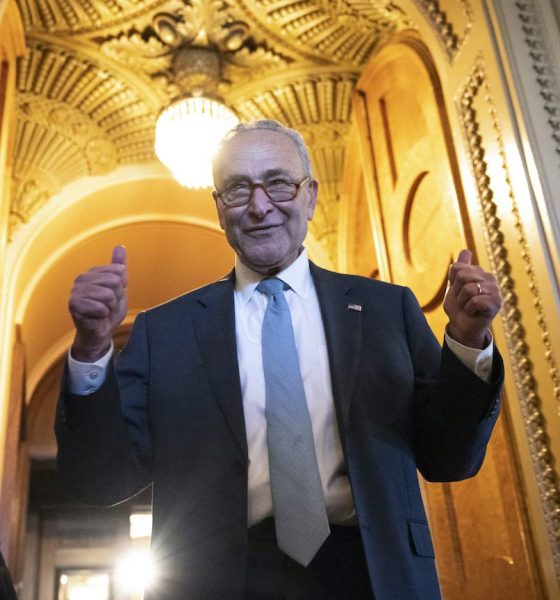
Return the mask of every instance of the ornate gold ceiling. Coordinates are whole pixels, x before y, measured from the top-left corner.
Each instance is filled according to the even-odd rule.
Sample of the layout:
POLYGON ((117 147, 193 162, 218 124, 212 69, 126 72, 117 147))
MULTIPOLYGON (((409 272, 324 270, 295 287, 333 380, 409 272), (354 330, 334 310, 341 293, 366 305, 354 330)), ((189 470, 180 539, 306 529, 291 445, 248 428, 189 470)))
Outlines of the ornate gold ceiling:
POLYGON ((183 44, 214 48, 220 53, 223 80, 218 92, 242 119, 271 117, 301 130, 310 146, 317 175, 322 184, 322 204, 314 226, 316 235, 324 237, 327 248, 336 228, 336 204, 344 157, 345 140, 351 116, 351 94, 361 69, 374 48, 385 37, 409 25, 405 16, 394 4, 365 0, 137 0, 19 0, 29 51, 18 67, 18 119, 11 224, 12 232, 65 185, 88 175, 105 175, 121 165, 154 162, 153 145, 154 126, 159 111, 181 92, 172 76, 173 49, 183 44))

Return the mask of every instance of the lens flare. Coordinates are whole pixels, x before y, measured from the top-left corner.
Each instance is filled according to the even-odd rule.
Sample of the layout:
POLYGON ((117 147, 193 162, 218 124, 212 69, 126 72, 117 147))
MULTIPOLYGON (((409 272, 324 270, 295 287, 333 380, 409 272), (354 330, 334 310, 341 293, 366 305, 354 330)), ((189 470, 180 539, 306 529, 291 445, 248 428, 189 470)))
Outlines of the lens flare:
POLYGON ((141 594, 154 583, 155 577, 155 570, 148 550, 134 550, 123 556, 118 563, 115 572, 115 581, 120 591, 130 594, 141 594))

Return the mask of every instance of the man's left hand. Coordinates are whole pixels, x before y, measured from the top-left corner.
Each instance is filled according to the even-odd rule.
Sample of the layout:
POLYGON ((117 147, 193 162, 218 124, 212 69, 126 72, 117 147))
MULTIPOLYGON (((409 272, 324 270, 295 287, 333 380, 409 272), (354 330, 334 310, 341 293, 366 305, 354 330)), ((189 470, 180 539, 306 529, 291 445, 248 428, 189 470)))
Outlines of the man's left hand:
POLYGON ((480 266, 471 264, 472 255, 470 251, 465 249, 460 252, 456 262, 451 265, 449 272, 449 282, 443 306, 449 318, 447 333, 456 341, 466 346, 482 349, 485 345, 486 333, 493 319, 501 307, 502 299, 498 284, 494 275, 483 270, 480 266))

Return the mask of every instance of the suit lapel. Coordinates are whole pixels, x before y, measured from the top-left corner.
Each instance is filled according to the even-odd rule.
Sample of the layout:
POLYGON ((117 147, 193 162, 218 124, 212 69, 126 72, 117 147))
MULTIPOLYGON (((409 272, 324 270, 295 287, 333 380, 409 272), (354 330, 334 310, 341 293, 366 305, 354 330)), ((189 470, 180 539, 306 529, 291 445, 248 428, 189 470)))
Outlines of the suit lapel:
POLYGON ((361 351, 362 337, 362 304, 346 278, 318 267, 310 262, 312 275, 317 290, 327 342, 332 384, 333 395, 338 415, 345 432, 347 428, 352 394, 361 351))
POLYGON ((237 354, 235 331, 235 316, 233 292, 234 291, 233 271, 228 277, 203 290, 198 299, 198 309, 195 313, 193 323, 198 343, 212 390, 238 442, 246 460, 248 460, 248 453, 237 354))

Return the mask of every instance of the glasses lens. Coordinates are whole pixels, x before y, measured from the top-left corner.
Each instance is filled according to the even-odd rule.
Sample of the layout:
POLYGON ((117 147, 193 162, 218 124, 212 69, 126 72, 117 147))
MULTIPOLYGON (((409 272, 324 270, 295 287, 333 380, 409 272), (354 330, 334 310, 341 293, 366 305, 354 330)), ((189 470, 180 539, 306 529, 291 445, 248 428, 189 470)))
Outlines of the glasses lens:
POLYGON ((222 199, 227 205, 234 206, 242 205, 248 202, 250 198, 252 190, 252 186, 245 184, 236 184, 226 189, 222 193, 222 199))
POLYGON ((297 185, 286 180, 275 180, 275 181, 265 184, 264 188, 267 194, 273 201, 280 202, 292 200, 297 192, 297 185))
POLYGON ((280 179, 273 179, 275 180, 261 184, 237 183, 223 190, 220 196, 225 204, 229 206, 240 206, 248 203, 255 188, 261 187, 273 202, 284 202, 292 200, 296 196, 299 185, 288 180, 280 179))

